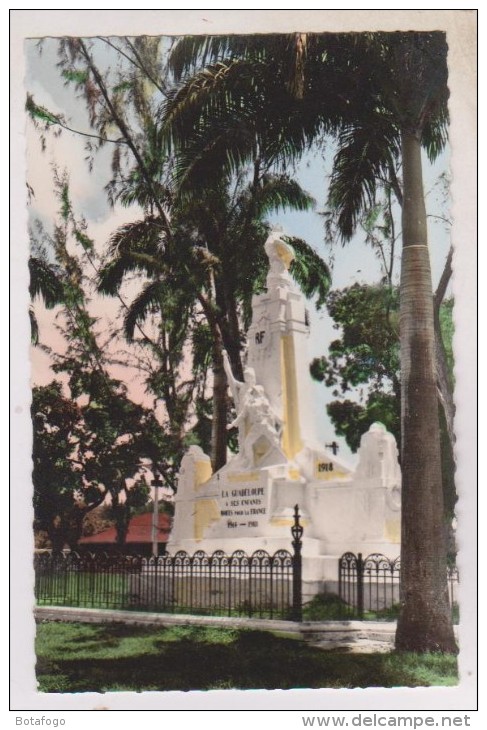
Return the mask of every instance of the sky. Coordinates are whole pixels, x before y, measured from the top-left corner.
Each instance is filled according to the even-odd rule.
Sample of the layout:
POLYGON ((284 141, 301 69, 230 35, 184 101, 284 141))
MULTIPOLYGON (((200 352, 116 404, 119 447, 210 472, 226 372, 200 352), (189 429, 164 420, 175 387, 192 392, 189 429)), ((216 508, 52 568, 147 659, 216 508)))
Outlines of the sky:
MULTIPOLYGON (((98 250, 103 251, 110 234, 121 225, 139 218, 141 212, 136 208, 110 207, 103 189, 110 178, 111 145, 107 145, 96 154, 91 172, 86 161, 85 138, 65 130, 58 135, 47 132, 43 151, 38 132, 29 121, 27 127, 27 179, 34 192, 30 213, 31 220, 39 219, 47 228, 51 226, 59 206, 51 184, 53 164, 69 173, 71 197, 76 213, 83 216, 88 224, 88 234, 95 240, 98 250)), ((285 234, 301 237, 311 244, 332 267, 332 289, 343 288, 355 283, 375 283, 381 278, 381 269, 377 258, 371 247, 366 245, 360 232, 348 245, 336 243, 331 249, 324 244, 323 212, 334 149, 330 143, 324 152, 310 152, 296 168, 295 176, 300 183, 316 200, 316 210, 303 212, 280 212, 267 216, 270 222, 282 226, 285 234)), ((57 39, 44 39, 41 45, 35 40, 25 40, 26 67, 25 86, 38 104, 57 114, 63 114, 75 129, 90 131, 84 100, 78 97, 72 87, 65 84, 57 65, 57 39)), ((338 439, 341 457, 353 465, 357 460, 357 454, 352 454, 343 438, 337 437, 326 411, 326 403, 334 399, 331 391, 322 384, 312 382, 313 398, 317 405, 315 413, 317 441, 324 444, 338 439)), ((428 213, 448 218, 449 210, 441 200, 441 191, 437 184, 439 176, 449 171, 449 153, 448 148, 433 166, 425 160, 425 185, 428 213)), ((339 335, 324 307, 319 312, 311 305, 311 333, 309 341, 309 360, 327 354, 328 344, 339 335)), ((432 216, 429 220, 429 234, 434 287, 441 274, 450 244, 449 227, 432 216)), ((63 350, 63 341, 55 326, 55 315, 37 302, 36 308, 41 341, 56 350, 63 350)), ((53 379, 49 356, 39 348, 32 348, 32 381, 39 386, 53 379)), ((140 402, 151 402, 145 393, 140 373, 131 369, 114 367, 113 374, 127 383, 131 397, 140 402)), ((120 303, 114 298, 94 296, 90 310, 108 324, 117 320, 120 303)), ((399 277, 400 261, 397 254, 395 264, 395 279, 399 277)), ((99 52, 98 61, 104 63, 104 54, 99 52)))

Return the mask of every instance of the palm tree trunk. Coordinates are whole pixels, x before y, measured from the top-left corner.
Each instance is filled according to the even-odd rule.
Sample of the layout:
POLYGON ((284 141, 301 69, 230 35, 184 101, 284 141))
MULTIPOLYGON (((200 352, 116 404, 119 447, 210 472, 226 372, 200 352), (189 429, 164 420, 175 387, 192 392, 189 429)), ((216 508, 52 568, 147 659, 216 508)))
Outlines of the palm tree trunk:
POLYGON ((212 352, 213 392, 212 400, 213 404, 210 458, 213 472, 218 470, 226 464, 227 450, 227 412, 228 408, 227 397, 227 390, 228 386, 223 364, 223 344, 221 327, 210 303, 200 291, 197 295, 205 315, 212 334, 212 352))
POLYGON ((213 346, 213 408, 212 423, 211 446, 211 460, 213 472, 215 472, 226 464, 227 448, 227 381, 224 369, 221 337, 215 339, 213 346))
POLYGON ((448 369, 447 362, 447 358, 441 331, 440 316, 440 310, 452 273, 452 268, 453 248, 450 249, 439 284, 434 296, 434 314, 435 336, 438 388, 440 401, 444 411, 448 433, 452 450, 454 442, 454 421, 455 407, 453 395, 453 386, 448 369))
POLYGON ((233 375, 238 380, 243 381, 243 370, 241 354, 241 339, 240 335, 241 331, 237 310, 236 297, 234 293, 224 284, 224 298, 227 321, 226 332, 222 330, 222 335, 227 335, 224 338, 224 344, 228 354, 232 368, 233 375))
POLYGON ((435 359, 435 343, 433 301, 422 176, 420 134, 409 130, 402 131, 403 186, 403 250, 401 276, 400 327, 401 355, 402 486, 401 609, 396 635, 396 648, 401 650, 455 652, 456 648, 448 599, 446 548, 442 485, 439 424, 435 359))
POLYGON ((439 319, 435 323, 435 341, 437 372, 437 382, 438 396, 444 411, 446 422, 447 431, 452 448, 454 443, 454 421, 455 407, 452 388, 448 371, 446 353, 441 334, 439 319))

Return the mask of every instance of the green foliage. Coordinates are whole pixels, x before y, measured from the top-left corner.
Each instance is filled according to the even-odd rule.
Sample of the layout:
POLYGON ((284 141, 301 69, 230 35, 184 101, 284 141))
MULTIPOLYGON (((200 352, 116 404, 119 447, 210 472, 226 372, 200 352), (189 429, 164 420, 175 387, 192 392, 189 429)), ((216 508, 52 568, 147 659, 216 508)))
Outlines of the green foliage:
POLYGON ((59 193, 59 197, 61 204, 61 209, 60 213, 64 221, 68 221, 69 218, 72 211, 69 193, 69 187, 67 182, 63 182, 60 187, 59 193))
POLYGON ((108 529, 114 525, 113 520, 109 514, 109 506, 102 503, 99 507, 95 508, 86 514, 83 520, 82 536, 88 536, 95 535, 108 529))
POLYGON ((445 34, 431 33, 286 34, 263 37, 238 35, 180 38, 172 50, 169 62, 179 86, 169 94, 165 109, 164 133, 180 152, 178 170, 182 180, 204 184, 218 173, 239 171, 254 156, 256 147, 266 164, 296 161, 312 143, 322 143, 327 134, 333 135, 337 143, 327 207, 336 214, 339 233, 344 240, 349 240, 365 210, 374 206, 378 189, 384 180, 389 181, 400 196, 396 172, 401 156, 401 128, 419 128, 423 145, 430 159, 434 159, 445 145, 448 119, 447 104, 448 95, 445 34))
POLYGON ((160 500, 159 503, 159 513, 162 514, 166 514, 170 516, 174 516, 175 512, 175 506, 174 502, 170 502, 165 500, 160 500))
POLYGON ((304 294, 309 299, 316 297, 316 309, 321 308, 324 304, 328 295, 331 283, 331 273, 329 268, 323 259, 304 241, 295 237, 287 238, 294 251, 295 257, 290 268, 290 272, 304 294))
MULTIPOLYGON (((335 387, 334 395, 355 393, 355 399, 347 398, 333 401, 326 407, 338 435, 345 437, 353 452, 359 448, 361 435, 376 421, 383 423, 400 444, 400 361, 398 327, 399 309, 398 290, 384 285, 374 286, 356 284, 346 289, 331 292, 327 298, 327 309, 334 322, 334 327, 341 330, 341 337, 330 344, 328 357, 316 358, 309 367, 313 378, 329 387, 335 387)), ((451 452, 448 448, 445 423, 443 427, 443 469, 447 505, 447 513, 452 513, 452 504, 455 500, 454 469, 451 452)), ((442 332, 450 366, 453 372, 452 331, 452 300, 446 300, 439 309, 442 332)))
POLYGON ((86 71, 66 69, 63 69, 62 74, 63 78, 64 78, 69 82, 74 82, 77 84, 83 84, 87 81, 88 75, 86 71))
POLYGON ((368 620, 391 621, 396 621, 399 615, 401 608, 401 604, 395 604, 389 607, 380 609, 373 611, 364 611, 364 619, 368 620))
POLYGON ((82 415, 77 404, 63 396, 61 383, 53 381, 50 385, 33 389, 33 397, 31 409, 33 425, 33 474, 34 493, 33 498, 36 529, 47 531, 54 549, 59 550, 64 547, 64 543, 75 544, 79 535, 82 512, 78 508, 78 503, 97 505, 101 496, 96 487, 86 485, 83 478, 82 465, 78 458, 78 445, 82 432, 82 415))
POLYGON ((447 363, 451 383, 453 387, 455 381, 454 374, 454 366, 453 343, 454 330, 453 313, 454 301, 452 297, 443 301, 441 305, 439 315, 442 340, 446 355, 447 363))
POLYGON ((64 288, 60 275, 59 268, 49 262, 46 252, 43 248, 38 246, 33 248, 28 261, 30 279, 29 286, 29 292, 32 302, 29 310, 29 314, 31 325, 31 343, 36 346, 39 342, 39 329, 37 319, 34 310, 34 301, 38 296, 42 299, 46 308, 51 309, 63 302, 64 296, 64 288))
POLYGON ((129 81, 123 81, 113 87, 113 93, 116 94, 122 92, 131 90, 133 86, 133 82, 129 81))
POLYGON ((303 621, 309 621, 342 620, 346 614, 347 604, 343 601, 335 594, 322 593, 314 596, 308 603, 303 606, 303 621))
POLYGON ((35 121, 40 121, 49 124, 58 124, 60 118, 50 112, 44 107, 40 106, 35 103, 33 98, 31 94, 27 94, 26 104, 25 106, 26 110, 31 118, 35 121))
POLYGON ((84 250, 89 252, 93 252, 94 248, 94 243, 92 239, 88 236, 80 229, 76 228, 74 231, 74 235, 76 239, 82 246, 84 250))
POLYGON ((81 535, 83 518, 90 511, 109 498, 110 509, 117 526, 119 541, 123 542, 132 513, 145 505, 149 498, 150 491, 146 481, 138 476, 145 459, 159 464, 161 460, 158 441, 163 431, 151 412, 131 402, 116 381, 107 380, 95 396, 89 390, 79 393, 89 400, 85 406, 63 395, 61 384, 55 381, 47 386, 34 388, 32 410, 34 427, 33 470, 35 522, 37 529, 46 530, 55 549, 61 549, 65 543, 73 547, 81 535))
POLYGON ((373 423, 380 422, 395 436, 397 443, 400 443, 400 413, 399 402, 396 395, 372 390, 362 404, 347 399, 343 401, 336 400, 327 405, 327 411, 334 425, 337 435, 345 437, 347 443, 352 451, 356 452, 359 448, 362 435, 367 432, 373 423))
POLYGON ((330 293, 327 302, 328 311, 335 323, 335 329, 342 328, 342 338, 331 343, 330 348, 330 360, 331 368, 327 374, 327 385, 339 384, 342 391, 372 380, 377 388, 387 381, 394 381, 399 371, 398 338, 398 290, 385 286, 374 286, 355 284, 350 288, 330 293))
POLYGON ((334 327, 341 330, 341 338, 332 342, 329 349, 329 356, 315 359, 311 365, 310 371, 313 378, 335 388, 334 392, 336 396, 359 389, 359 400, 335 400, 326 407, 338 435, 344 436, 353 452, 359 448, 361 435, 376 421, 382 422, 400 442, 400 405, 398 319, 398 290, 385 286, 354 285, 346 289, 332 292, 327 296, 327 309, 334 322, 334 327))

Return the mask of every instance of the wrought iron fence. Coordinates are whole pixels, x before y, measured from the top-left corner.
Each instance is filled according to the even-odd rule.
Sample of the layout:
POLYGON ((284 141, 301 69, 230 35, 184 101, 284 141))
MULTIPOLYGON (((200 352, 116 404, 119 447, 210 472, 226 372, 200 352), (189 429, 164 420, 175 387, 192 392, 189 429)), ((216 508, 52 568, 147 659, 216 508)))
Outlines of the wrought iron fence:
MULTIPOLYGON (((338 563, 338 573, 339 577, 338 588, 343 616, 349 618, 395 618, 398 614, 400 599, 400 587, 401 571, 400 558, 390 559, 383 555, 377 553, 371 554, 364 559, 361 553, 355 554, 351 552, 347 552, 340 557, 338 563)), ((447 575, 448 581, 450 603, 454 617, 458 614, 457 589, 459 578, 456 566, 449 566, 447 575)))
POLYGON ((296 505, 293 529, 293 553, 282 549, 271 555, 261 549, 249 555, 239 549, 228 556, 221 550, 210 555, 200 550, 192 555, 182 551, 151 558, 127 555, 89 554, 69 553, 65 555, 41 554, 35 556, 35 595, 39 605, 55 605, 217 615, 281 618, 301 620, 301 540, 302 530, 296 505))
MULTIPOLYGON (((218 550, 210 555, 201 550, 191 555, 183 551, 150 558, 141 556, 99 553, 36 554, 35 559, 35 594, 38 605, 72 606, 212 615, 242 616, 302 620, 302 529, 296 505, 292 529, 292 551, 280 550, 272 555, 261 549, 249 555, 239 549, 230 555, 218 550)), ((400 558, 392 560, 381 554, 375 553, 363 558, 361 553, 346 552, 338 560, 338 595, 340 617, 344 619, 396 618, 400 599, 400 558)), ((448 569, 449 590, 454 619, 458 613, 457 599, 458 569, 454 565, 448 569)))

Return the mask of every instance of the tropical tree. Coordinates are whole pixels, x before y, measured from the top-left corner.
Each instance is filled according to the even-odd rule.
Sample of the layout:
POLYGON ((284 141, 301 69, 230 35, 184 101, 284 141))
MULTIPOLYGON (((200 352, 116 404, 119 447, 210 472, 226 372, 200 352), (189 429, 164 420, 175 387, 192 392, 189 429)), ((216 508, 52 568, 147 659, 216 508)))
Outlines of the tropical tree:
POLYGON ((215 175, 215 167, 236 169, 257 150, 266 149, 274 159, 296 159, 308 145, 332 131, 337 145, 328 201, 336 211, 343 240, 351 239, 362 210, 374 200, 379 180, 385 179, 392 185, 402 208, 402 258, 400 295, 402 468, 403 472, 402 537, 402 608, 395 641, 398 649, 456 651, 448 600, 446 576, 446 548, 443 515, 433 302, 422 174, 422 149, 433 160, 445 146, 447 130, 447 46, 443 32, 359 34, 189 38, 178 43, 172 57, 173 69, 184 82, 168 103, 166 118, 168 138, 182 150, 183 179, 207 169, 215 175), (397 162, 402 163, 402 182, 396 178, 397 162))
POLYGON ((89 279, 86 265, 89 260, 95 267, 96 252, 85 225, 75 217, 71 204, 67 176, 55 174, 55 187, 60 205, 59 217, 51 234, 39 224, 35 232, 38 250, 42 247, 52 258, 61 301, 57 318, 58 328, 66 343, 62 352, 43 347, 52 357, 52 370, 63 377, 64 388, 57 382, 36 390, 33 408, 34 432, 34 486, 37 523, 47 530, 56 548, 66 541, 71 544, 80 536, 83 516, 108 498, 116 520, 119 543, 124 542, 131 511, 147 503, 149 488, 141 478, 141 470, 149 465, 164 475, 168 484, 174 484, 176 464, 170 451, 171 440, 150 410, 132 401, 128 396, 126 387, 109 374, 113 361, 109 346, 115 333, 103 331, 89 310, 89 279))
POLYGON ((84 484, 81 471, 76 469, 72 460, 81 429, 82 418, 77 404, 63 396, 61 384, 54 381, 48 386, 33 389, 33 398, 31 407, 34 437, 33 441, 34 527, 47 533, 54 552, 60 552, 66 544, 74 547, 80 535, 82 520, 85 514, 103 502, 104 494, 84 484))
POLYGON ((140 473, 145 465, 151 464, 154 450, 149 444, 151 431, 158 430, 152 414, 129 400, 120 384, 110 382, 111 392, 104 397, 101 393, 106 383, 98 383, 98 389, 92 381, 88 404, 80 404, 80 399, 65 395, 66 387, 56 380, 46 386, 33 387, 32 417, 34 429, 33 450, 34 517, 36 529, 46 531, 54 551, 61 551, 66 544, 74 549, 82 533, 84 519, 91 511, 108 502, 117 530, 117 543, 123 545, 133 510, 144 506, 148 501, 150 490, 140 473))
POLYGON ((426 213, 422 177, 421 149, 423 144, 433 157, 445 141, 447 87, 446 44, 444 36, 439 34, 408 34, 378 51, 379 60, 385 58, 384 71, 389 72, 381 83, 384 100, 394 115, 401 147, 403 175, 402 233, 403 243, 400 294, 401 368, 402 409, 401 414, 403 491, 401 568, 402 576, 403 607, 398 622, 395 647, 402 649, 456 651, 456 646, 452 628, 446 581, 446 541, 443 520, 443 503, 435 347, 434 312, 428 247, 426 213), (400 88, 392 89, 393 79, 401 79, 400 88))

